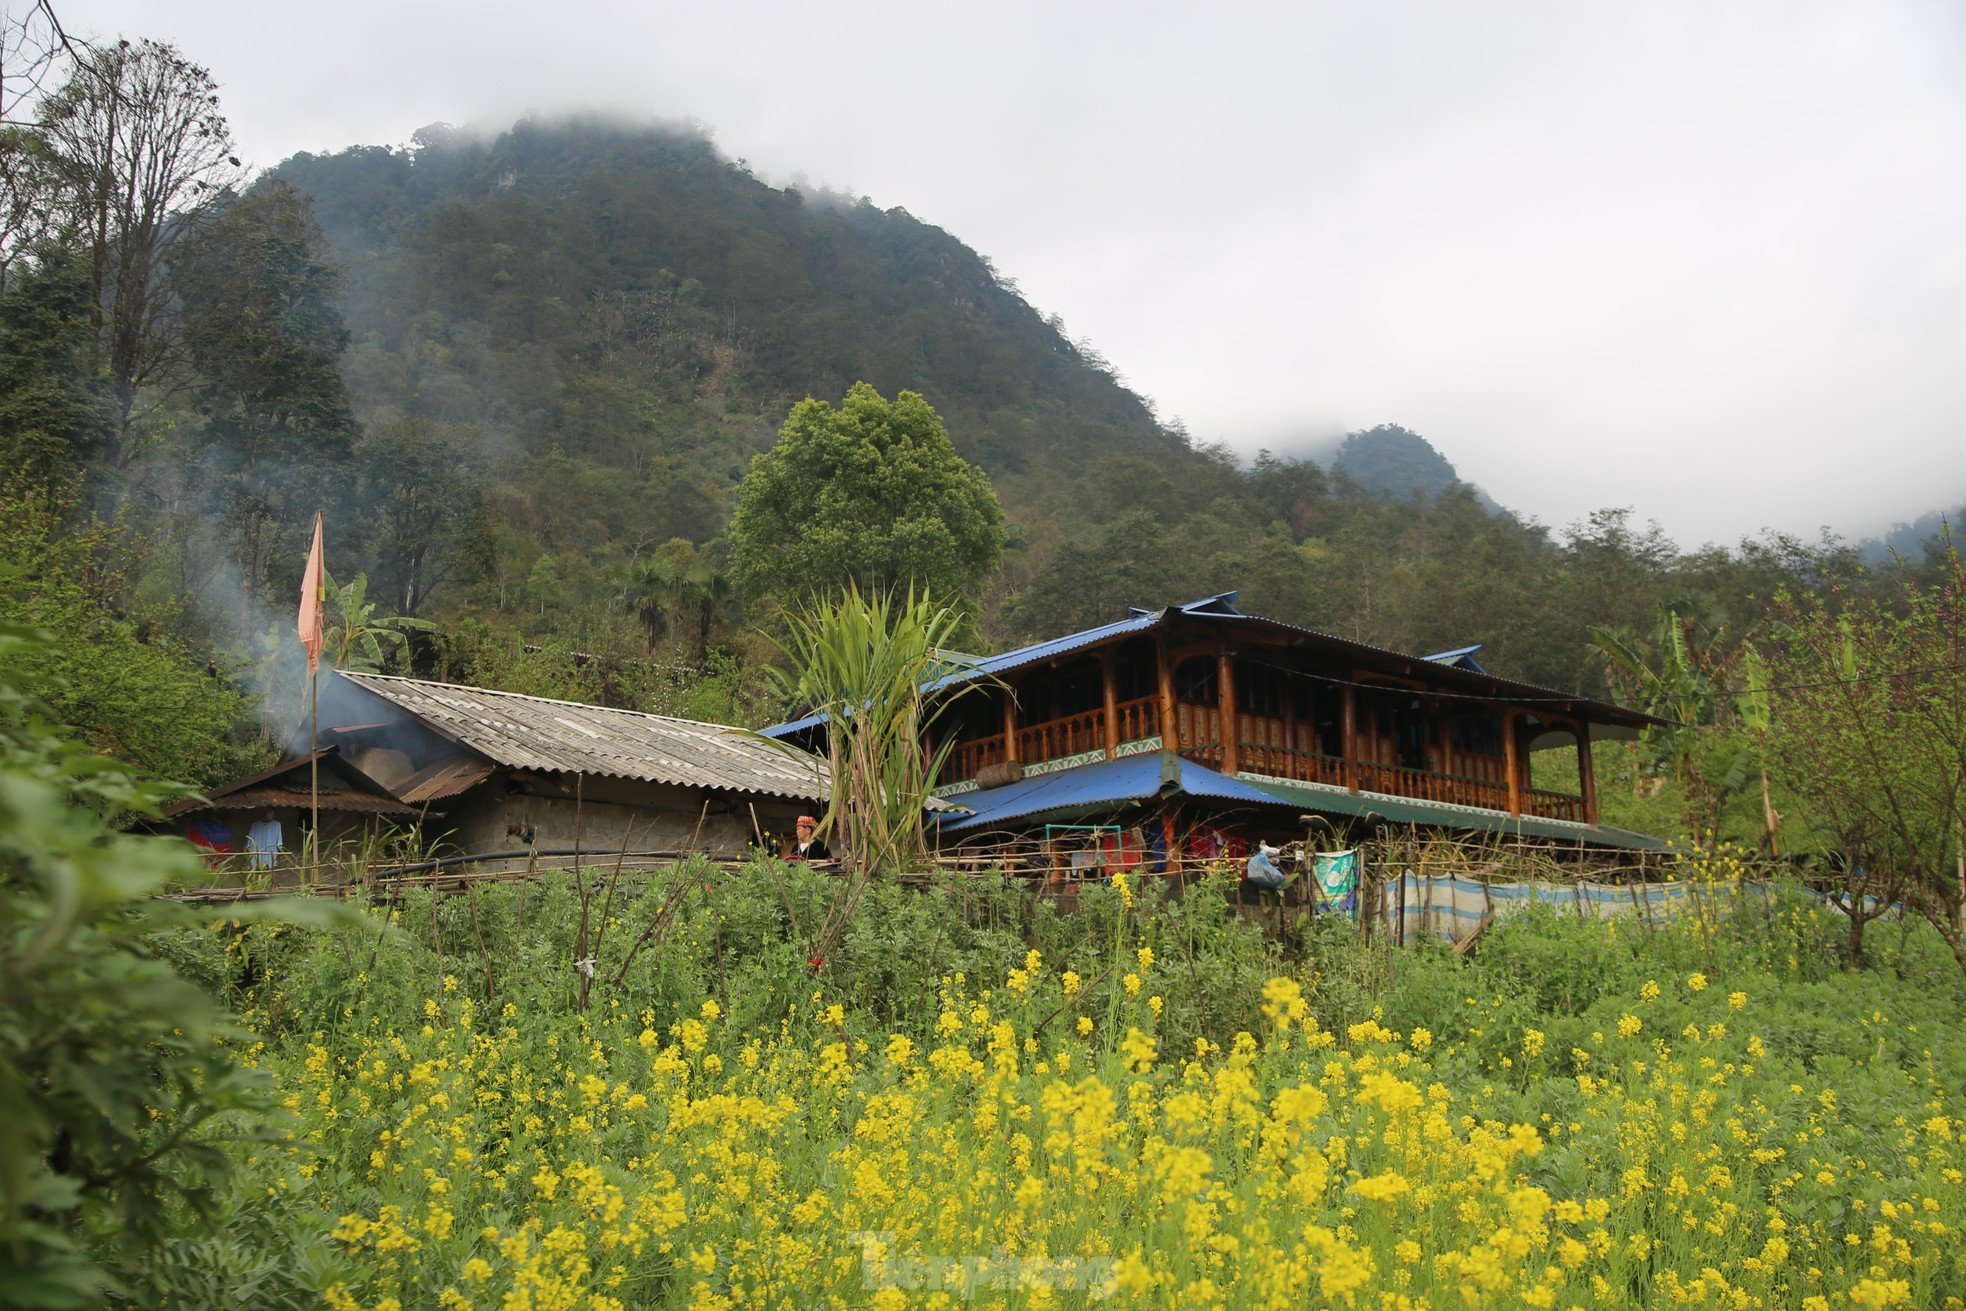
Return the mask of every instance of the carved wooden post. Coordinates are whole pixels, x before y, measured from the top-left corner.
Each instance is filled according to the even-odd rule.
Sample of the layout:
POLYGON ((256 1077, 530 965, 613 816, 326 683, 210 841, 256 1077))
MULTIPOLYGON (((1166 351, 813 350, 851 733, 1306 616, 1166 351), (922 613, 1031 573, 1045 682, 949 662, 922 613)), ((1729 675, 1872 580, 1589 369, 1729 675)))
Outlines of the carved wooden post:
POLYGON ((1218 654, 1218 723, 1222 746, 1221 768, 1224 773, 1232 777, 1239 772, 1239 753, 1240 723, 1237 703, 1233 656, 1224 648, 1218 654))
POLYGON ((1107 759, 1116 758, 1119 741, 1116 676, 1114 652, 1110 646, 1100 651, 1103 707, 1104 750, 1107 759))
POLYGON ((1016 715, 1015 694, 1013 689, 1005 687, 1003 695, 1003 725, 1005 762, 1013 762, 1018 760, 1018 750, 1016 738, 1016 715))
POLYGON ((1356 688, 1348 681, 1342 689, 1341 726, 1341 740, 1343 776, 1345 784, 1349 790, 1355 793, 1360 789, 1357 766, 1356 721, 1356 688))
POLYGON ((1580 792, 1582 799, 1584 822, 1594 826, 1598 823, 1598 811, 1595 793, 1593 765, 1590 737, 1590 724, 1580 719, 1577 724, 1577 739, 1580 792))
POLYGON ((1165 635, 1156 634, 1156 657, 1158 680, 1159 714, 1163 750, 1178 754, 1181 746, 1176 711, 1174 672, 1165 635))
POLYGON ((1516 728, 1518 712, 1514 707, 1510 707, 1503 710, 1503 735, 1505 755, 1505 771, 1508 788, 1508 810, 1511 815, 1519 817, 1522 813, 1521 756, 1516 728))

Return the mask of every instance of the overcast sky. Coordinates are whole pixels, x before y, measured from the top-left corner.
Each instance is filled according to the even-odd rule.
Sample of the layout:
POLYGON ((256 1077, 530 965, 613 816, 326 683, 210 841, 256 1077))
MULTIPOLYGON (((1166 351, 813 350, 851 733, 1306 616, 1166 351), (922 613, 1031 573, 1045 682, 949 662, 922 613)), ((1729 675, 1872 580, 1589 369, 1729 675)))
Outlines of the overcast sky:
POLYGON ((1421 4, 994 4, 476 3, 57 0, 68 25, 100 35, 158 36, 211 68, 251 163, 354 144, 400 143, 429 121, 505 124, 522 112, 596 108, 701 120, 727 152, 780 184, 799 177, 910 210, 982 252, 1200 439, 1283 450, 1387 421, 1415 428, 1506 505, 1560 527, 1603 505, 1630 505, 1689 545, 1772 528, 1861 534, 1966 499, 1966 6, 1955 3, 1421 4))

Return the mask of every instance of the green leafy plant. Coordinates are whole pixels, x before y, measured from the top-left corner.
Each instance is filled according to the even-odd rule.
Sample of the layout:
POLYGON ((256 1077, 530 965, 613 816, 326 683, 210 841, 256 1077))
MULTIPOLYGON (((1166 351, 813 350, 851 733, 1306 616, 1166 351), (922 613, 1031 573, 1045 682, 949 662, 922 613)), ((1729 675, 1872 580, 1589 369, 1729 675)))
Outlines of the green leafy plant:
POLYGON ((92 1306, 120 1283, 114 1260, 96 1249, 98 1237, 112 1234, 128 1268, 208 1204, 227 1167, 217 1140, 237 1133, 239 1113, 264 1113, 269 1105, 262 1079, 236 1066, 223 1043, 234 1031, 213 1001, 154 957, 145 936, 185 920, 185 912, 148 894, 199 873, 200 859, 183 843, 113 832, 111 817, 155 810, 167 792, 138 782, 125 768, 86 752, 47 726, 45 708, 18 688, 18 667, 44 640, 18 625, 0 625, 0 1303, 26 1307, 92 1306))
POLYGON ((851 587, 840 599, 791 618, 785 649, 797 673, 783 679, 790 698, 825 716, 831 796, 823 823, 833 828, 858 869, 899 871, 918 867, 926 855, 925 817, 949 742, 932 751, 926 746, 929 729, 958 698, 982 685, 971 682, 942 695, 930 695, 931 684, 965 667, 965 660, 944 650, 964 618, 961 612, 910 590, 904 599, 851 587))

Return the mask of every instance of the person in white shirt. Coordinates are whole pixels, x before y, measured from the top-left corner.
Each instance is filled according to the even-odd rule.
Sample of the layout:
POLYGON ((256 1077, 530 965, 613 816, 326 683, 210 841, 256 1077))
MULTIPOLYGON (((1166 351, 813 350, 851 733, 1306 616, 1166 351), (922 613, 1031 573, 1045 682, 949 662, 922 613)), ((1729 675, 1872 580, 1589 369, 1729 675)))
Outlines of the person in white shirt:
POLYGON ((252 825, 248 833, 247 844, 251 869, 272 869, 277 862, 283 846, 283 833, 282 826, 273 810, 268 809, 252 825))

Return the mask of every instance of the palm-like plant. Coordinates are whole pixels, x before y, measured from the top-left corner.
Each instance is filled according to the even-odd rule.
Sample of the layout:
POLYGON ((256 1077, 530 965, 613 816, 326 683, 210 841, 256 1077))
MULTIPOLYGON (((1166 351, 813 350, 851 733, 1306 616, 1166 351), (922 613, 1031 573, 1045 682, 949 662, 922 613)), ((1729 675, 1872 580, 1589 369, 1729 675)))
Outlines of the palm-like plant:
POLYGON ((856 587, 837 601, 789 619, 785 648, 797 673, 780 678, 787 691, 801 703, 827 715, 827 752, 832 785, 825 819, 860 872, 915 869, 928 856, 924 816, 951 742, 931 751, 926 744, 930 728, 955 699, 980 687, 973 682, 941 695, 930 695, 931 685, 965 664, 944 652, 963 620, 962 612, 910 591, 904 601, 886 594, 863 596, 856 587))
POLYGON ((727 622, 735 605, 735 588, 726 572, 707 562, 689 563, 658 556, 635 562, 625 580, 623 598, 643 627, 647 647, 652 654, 661 641, 687 631, 694 648, 694 661, 699 667, 707 663, 710 646, 727 622))
POLYGON ((1688 807, 1687 821, 1697 833, 1715 824, 1721 803, 1745 787, 1759 765, 1753 743, 1737 740, 1718 742, 1703 752, 1703 741, 1731 701, 1727 688, 1733 666, 1744 646, 1729 654, 1723 641, 1726 630, 1708 599, 1699 597, 1678 597, 1662 602, 1648 654, 1639 640, 1603 627, 1591 628, 1592 642, 1608 661, 1614 686, 1636 708, 1668 722, 1646 728, 1639 739, 1647 769, 1679 781, 1688 807))
POLYGON ((326 580, 326 621, 324 625, 323 656, 334 669, 362 672, 380 672, 390 659, 406 648, 410 631, 430 631, 436 626, 428 620, 405 616, 377 616, 377 605, 366 598, 367 577, 360 572, 346 585, 336 585, 331 577, 326 580))

